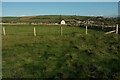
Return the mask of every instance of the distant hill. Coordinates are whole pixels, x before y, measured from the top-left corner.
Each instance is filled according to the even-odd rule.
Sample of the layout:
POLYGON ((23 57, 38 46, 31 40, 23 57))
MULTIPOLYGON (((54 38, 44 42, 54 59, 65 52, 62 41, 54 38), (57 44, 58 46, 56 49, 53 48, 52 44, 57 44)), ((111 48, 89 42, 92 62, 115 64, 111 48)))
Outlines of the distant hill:
POLYGON ((84 16, 69 15, 68 16, 66 15, 43 15, 39 16, 31 16, 17 17, 3 17, 2 20, 3 23, 60 23, 61 20, 65 20, 67 24, 68 23, 77 23, 79 21, 83 21, 81 22, 85 21, 84 22, 88 20, 90 21, 94 21, 95 24, 99 24, 103 23, 107 25, 110 25, 118 23, 117 22, 117 18, 110 18, 98 17, 84 16))

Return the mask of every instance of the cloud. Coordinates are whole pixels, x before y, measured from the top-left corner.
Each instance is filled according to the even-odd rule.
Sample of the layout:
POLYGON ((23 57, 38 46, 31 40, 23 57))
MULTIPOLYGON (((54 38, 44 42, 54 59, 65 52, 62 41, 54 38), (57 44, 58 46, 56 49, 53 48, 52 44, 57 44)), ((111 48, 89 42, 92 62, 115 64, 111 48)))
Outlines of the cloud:
POLYGON ((104 16, 102 15, 96 15, 99 16, 104 16))
POLYGON ((20 17, 24 17, 26 15, 20 15, 20 17))

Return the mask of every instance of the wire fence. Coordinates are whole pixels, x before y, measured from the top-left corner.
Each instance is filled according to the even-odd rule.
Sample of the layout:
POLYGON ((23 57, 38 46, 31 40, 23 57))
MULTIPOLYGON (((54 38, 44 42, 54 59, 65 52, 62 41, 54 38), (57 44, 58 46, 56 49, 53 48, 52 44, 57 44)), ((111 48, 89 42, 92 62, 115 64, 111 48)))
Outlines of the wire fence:
POLYGON ((109 34, 115 32, 113 33, 119 34, 120 32, 120 30, 118 24, 115 26, 111 27, 97 26, 92 26, 88 25, 84 26, 80 27, 82 26, 78 27, 68 27, 70 26, 62 27, 63 26, 55 27, 48 27, 50 28, 46 27, 39 27, 35 26, 29 27, 21 26, 23 27, 17 26, 10 27, 12 26, 8 27, 9 26, 3 26, 2 29, 2 33, 5 37, 8 33, 8 35, 31 35, 35 36, 44 35, 51 35, 49 34, 54 35, 58 35, 62 36, 66 34, 77 33, 83 33, 87 35, 88 34, 89 34, 88 30, 92 30, 103 31, 107 32, 104 34, 109 34), (86 29, 81 29, 84 28, 86 29))

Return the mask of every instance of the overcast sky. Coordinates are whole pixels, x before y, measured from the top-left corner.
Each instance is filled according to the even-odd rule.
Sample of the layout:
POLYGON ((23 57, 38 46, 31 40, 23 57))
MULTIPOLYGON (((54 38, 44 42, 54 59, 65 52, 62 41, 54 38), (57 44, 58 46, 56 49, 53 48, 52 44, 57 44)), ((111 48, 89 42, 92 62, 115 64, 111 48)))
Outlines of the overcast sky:
POLYGON ((0 1, 5 2, 119 2, 120 0, 0 0, 0 1))

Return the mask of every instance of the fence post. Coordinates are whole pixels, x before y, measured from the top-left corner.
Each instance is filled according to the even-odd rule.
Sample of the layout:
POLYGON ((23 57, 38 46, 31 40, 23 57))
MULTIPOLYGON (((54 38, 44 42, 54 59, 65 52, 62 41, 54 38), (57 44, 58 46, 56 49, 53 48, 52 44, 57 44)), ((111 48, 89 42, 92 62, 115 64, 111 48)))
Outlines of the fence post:
POLYGON ((60 28, 60 34, 62 37, 62 25, 60 28))
POLYGON ((34 26, 34 36, 36 36, 36 30, 34 26))
POLYGON ((104 23, 102 23, 102 31, 104 28, 104 23))
POLYGON ((116 30, 116 34, 118 34, 118 25, 117 23, 116 30))
POLYGON ((86 26, 86 36, 87 34, 87 24, 86 26))
POLYGON ((112 30, 114 30, 114 25, 112 25, 112 30))
POLYGON ((3 27, 3 34, 5 37, 6 34, 5 27, 3 27))

